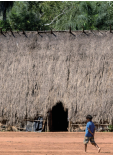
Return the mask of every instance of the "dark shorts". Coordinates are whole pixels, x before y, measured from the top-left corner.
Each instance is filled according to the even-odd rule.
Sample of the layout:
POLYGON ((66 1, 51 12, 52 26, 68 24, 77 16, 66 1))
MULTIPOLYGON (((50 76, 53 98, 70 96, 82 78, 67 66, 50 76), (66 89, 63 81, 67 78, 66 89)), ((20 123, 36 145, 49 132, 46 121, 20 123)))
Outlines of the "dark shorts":
POLYGON ((95 144, 94 137, 84 137, 84 144, 87 144, 89 141, 93 144, 95 144))

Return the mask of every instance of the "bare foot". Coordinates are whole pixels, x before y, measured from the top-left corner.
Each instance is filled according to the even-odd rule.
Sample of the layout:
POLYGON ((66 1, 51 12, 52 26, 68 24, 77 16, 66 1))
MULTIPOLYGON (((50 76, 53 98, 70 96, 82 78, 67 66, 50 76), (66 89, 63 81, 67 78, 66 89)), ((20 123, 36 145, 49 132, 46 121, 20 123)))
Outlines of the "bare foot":
POLYGON ((101 149, 99 147, 98 152, 99 153, 101 149))

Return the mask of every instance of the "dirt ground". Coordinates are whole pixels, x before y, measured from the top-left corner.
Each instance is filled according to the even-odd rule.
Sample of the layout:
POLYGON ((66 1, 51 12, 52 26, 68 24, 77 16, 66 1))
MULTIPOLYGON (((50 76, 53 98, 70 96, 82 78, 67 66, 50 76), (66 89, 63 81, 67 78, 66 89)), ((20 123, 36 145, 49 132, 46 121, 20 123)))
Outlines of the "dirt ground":
MULTIPOLYGON (((46 133, 48 132, 43 133, 19 132, 0 132, 0 155, 82 155, 87 153, 84 153, 84 144, 83 146, 84 133, 68 133, 63 132, 61 133, 56 132, 50 133, 52 132, 46 133)), ((113 133, 96 133, 95 138, 95 140, 97 143, 101 148, 101 155, 109 155, 107 154, 113 155, 113 133)), ((86 154, 92 155, 96 155, 97 153, 97 149, 93 146, 90 143, 88 146, 88 153, 86 154)))

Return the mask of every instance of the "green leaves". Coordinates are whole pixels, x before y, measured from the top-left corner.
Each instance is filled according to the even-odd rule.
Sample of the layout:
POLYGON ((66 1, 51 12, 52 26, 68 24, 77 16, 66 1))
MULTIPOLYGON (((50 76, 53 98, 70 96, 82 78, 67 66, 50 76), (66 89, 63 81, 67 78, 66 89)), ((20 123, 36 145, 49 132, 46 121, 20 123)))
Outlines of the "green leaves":
POLYGON ((12 7, 14 2, 12 1, 0 1, 0 12, 3 16, 3 20, 6 21, 6 11, 9 11, 12 7))
MULTIPOLYGON (((54 30, 65 30, 69 29, 70 25, 72 30, 81 30, 83 26, 87 30, 92 29, 94 30, 99 28, 100 30, 103 29, 108 29, 110 24, 113 24, 113 3, 112 1, 108 2, 96 1, 27 1, 15 1, 14 3, 13 1, 13 6, 11 10, 11 6, 8 2, 7 5, 7 9, 10 8, 10 12, 6 12, 7 16, 7 22, 14 30, 18 30, 25 29, 23 30, 33 31, 37 29, 41 30, 46 29, 46 30, 50 30, 51 26, 54 30)), ((5 25, 7 28, 7 24, 2 24, 5 22, 0 22, 0 26, 5 28, 5 25)), ((4 4, 7 2, 0 2, 0 4, 4 4)), ((3 8, 3 5, 0 5, 0 8, 3 8)), ((1 14, 2 12, 4 10, 1 10, 1 14)))
POLYGON ((6 29, 10 28, 10 24, 9 21, 6 21, 0 20, 0 27, 2 27, 2 31, 6 31, 6 29))
POLYGON ((36 28, 41 26, 40 23, 39 12, 37 11, 31 10, 30 11, 29 6, 27 2, 22 2, 18 4, 18 2, 15 2, 15 6, 14 7, 10 13, 9 18, 11 23, 11 27, 16 30, 20 30, 22 29, 30 31, 32 31, 36 30, 36 28), (16 6, 19 5, 19 7, 16 6))
POLYGON ((109 131, 112 132, 113 132, 113 125, 109 125, 109 131))

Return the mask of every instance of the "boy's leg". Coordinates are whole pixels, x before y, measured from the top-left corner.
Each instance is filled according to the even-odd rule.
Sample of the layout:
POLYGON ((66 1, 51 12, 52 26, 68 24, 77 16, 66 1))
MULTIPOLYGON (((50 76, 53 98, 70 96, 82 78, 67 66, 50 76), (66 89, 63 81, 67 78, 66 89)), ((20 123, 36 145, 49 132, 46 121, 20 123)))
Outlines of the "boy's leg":
POLYGON ((87 149, 87 144, 89 141, 89 137, 85 137, 84 139, 85 151, 86 153, 87 149))
POLYGON ((85 152, 87 152, 87 144, 85 144, 85 152))
POLYGON ((98 153, 99 153, 101 149, 99 147, 96 143, 90 143, 93 145, 98 149, 98 153))
POLYGON ((98 154, 99 153, 101 149, 99 147, 95 142, 93 136, 90 140, 91 144, 95 146, 98 150, 98 154))

